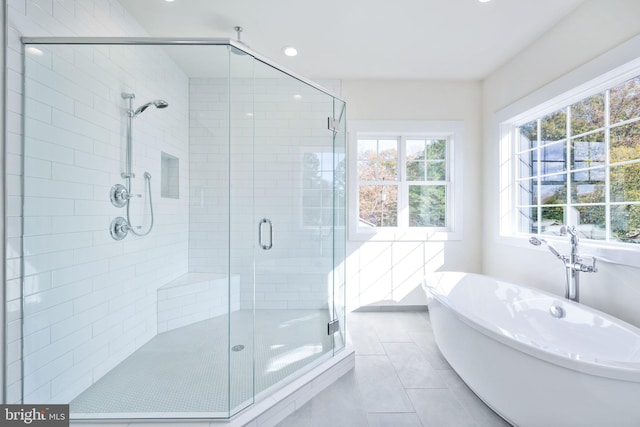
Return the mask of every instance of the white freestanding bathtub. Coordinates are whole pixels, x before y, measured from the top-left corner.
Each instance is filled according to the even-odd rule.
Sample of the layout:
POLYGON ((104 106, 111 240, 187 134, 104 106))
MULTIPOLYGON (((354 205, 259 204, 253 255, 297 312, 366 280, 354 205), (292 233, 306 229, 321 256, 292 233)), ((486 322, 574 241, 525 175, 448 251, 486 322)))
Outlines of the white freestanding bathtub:
POLYGON ((501 281, 487 276, 466 273, 444 272, 426 277, 423 287, 427 293, 430 316, 437 345, 452 367, 476 394, 506 420, 519 427, 569 427, 640 426, 640 329, 601 312, 542 291, 501 281))

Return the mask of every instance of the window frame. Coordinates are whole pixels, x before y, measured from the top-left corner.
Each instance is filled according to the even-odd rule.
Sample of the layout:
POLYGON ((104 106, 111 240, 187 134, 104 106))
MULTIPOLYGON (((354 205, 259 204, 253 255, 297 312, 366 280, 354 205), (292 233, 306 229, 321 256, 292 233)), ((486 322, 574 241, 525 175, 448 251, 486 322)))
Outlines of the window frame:
MULTIPOLYGON (((640 44, 640 36, 636 36, 628 41, 541 88, 497 112, 493 116, 493 126, 498 155, 495 163, 498 170, 498 196, 495 200, 496 206, 494 219, 497 223, 498 239, 503 243, 519 247, 531 247, 527 240, 534 234, 517 231, 517 172, 516 153, 514 137, 516 126, 546 115, 597 94, 640 75, 640 59, 637 54, 640 44)), ((616 241, 581 239, 582 255, 599 257, 610 263, 640 267, 640 245, 616 241)), ((567 236, 545 236, 562 250, 568 250, 567 236)))
POLYGON ((350 240, 399 241, 433 241, 462 240, 462 150, 464 126, 462 121, 394 121, 356 120, 348 122, 349 138, 348 157, 349 173, 349 208, 348 223, 350 240), (359 139, 396 139, 398 143, 398 227, 361 227, 359 215, 359 196, 358 161, 357 144, 359 139), (408 181, 406 174, 406 139, 447 139, 447 145, 445 159, 447 174, 445 181, 408 181), (412 183, 421 184, 428 182, 432 184, 446 185, 446 227, 410 227, 408 223, 408 213, 401 212, 403 205, 407 210, 409 205, 408 197, 409 187, 412 183))

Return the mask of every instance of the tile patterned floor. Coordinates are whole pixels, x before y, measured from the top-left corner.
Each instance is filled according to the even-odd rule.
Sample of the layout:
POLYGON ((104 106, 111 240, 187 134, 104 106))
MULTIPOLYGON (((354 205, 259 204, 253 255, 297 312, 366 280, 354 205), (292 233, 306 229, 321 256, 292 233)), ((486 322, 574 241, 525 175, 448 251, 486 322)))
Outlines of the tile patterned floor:
POLYGON ((333 337, 322 333, 310 334, 309 331, 325 331, 329 317, 328 310, 257 310, 232 312, 230 325, 226 314, 159 334, 135 352, 78 396, 70 403, 71 413, 76 414, 102 414, 97 417, 121 417, 127 418, 152 417, 156 414, 178 413, 182 416, 213 416, 226 417, 229 406, 242 408, 250 403, 254 392, 259 393, 291 375, 304 366, 322 359, 325 355, 333 352, 333 337), (244 350, 228 352, 227 344, 230 340, 232 345, 241 344, 244 350), (255 353, 255 365, 252 357, 255 353))
POLYGON ((509 425, 484 404, 464 383, 452 369, 437 349, 427 312, 355 312, 348 315, 347 326, 352 345, 356 351, 356 368, 318 395, 305 405, 280 423, 278 427, 432 427, 508 427, 509 425))

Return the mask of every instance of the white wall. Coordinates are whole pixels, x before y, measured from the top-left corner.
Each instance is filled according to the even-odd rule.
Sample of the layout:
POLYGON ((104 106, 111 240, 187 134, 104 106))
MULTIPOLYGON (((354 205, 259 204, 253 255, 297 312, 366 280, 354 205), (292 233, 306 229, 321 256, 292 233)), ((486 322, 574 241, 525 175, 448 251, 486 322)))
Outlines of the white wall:
MULTIPOLYGON (((463 238, 459 241, 435 242, 366 242, 349 240, 347 247, 347 306, 352 309, 364 306, 391 305, 426 305, 426 298, 420 286, 422 278, 426 273, 433 271, 455 270, 478 272, 481 267, 480 240, 483 224, 481 220, 481 203, 482 180, 480 159, 481 153, 481 125, 480 121, 481 87, 480 82, 430 81, 345 80, 342 84, 342 95, 347 103, 347 120, 441 120, 462 121, 464 125, 464 142, 456 150, 462 150, 463 164, 455 166, 464 168, 463 185, 465 197, 455 214, 463 216, 463 238)), ((354 194, 349 194, 349 209, 355 209, 354 194)))
MULTIPOLYGON (((22 385, 26 402, 67 402, 156 334, 156 288, 187 271, 188 202, 188 79, 161 49, 144 47, 42 48, 44 55, 28 57, 27 105, 24 119, 29 138, 25 145, 24 218, 24 265, 20 265, 22 197, 22 49, 19 36, 76 36, 145 35, 116 0, 58 2, 42 0, 38 1, 9 1, 7 166, 8 210, 7 282, 8 340, 7 401, 20 402, 22 385), (111 218, 125 213, 109 203, 109 188, 116 183, 125 183, 120 174, 124 169, 125 124, 123 91, 136 93, 135 106, 156 98, 165 98, 171 106, 164 110, 150 109, 134 120, 134 193, 145 193, 143 173, 148 170, 153 177, 152 190, 156 215, 154 229, 148 237, 132 237, 116 243, 107 233, 111 218), (179 156, 184 167, 180 183, 181 199, 160 198, 160 150, 179 156), (24 271, 24 314, 20 308, 22 267, 24 271), (20 358, 24 357, 25 377, 21 385, 20 358), (25 336, 21 337, 20 322, 24 321, 25 336)), ((142 199, 134 199, 133 222, 142 223, 142 199)))
MULTIPOLYGON (((499 218, 498 204, 499 190, 498 162, 499 152, 498 139, 494 125, 494 114, 517 101, 525 106, 528 99, 537 99, 542 91, 550 98, 570 89, 596 76, 592 71, 603 67, 592 67, 586 72, 584 66, 634 36, 640 33, 640 3, 636 0, 591 0, 586 2, 534 43, 496 71, 483 82, 482 95, 483 103, 484 143, 484 198, 483 271, 488 274, 542 288, 560 294, 564 291, 564 268, 554 257, 544 250, 536 250, 526 245, 514 246, 499 238, 498 224, 499 218)), ((582 274, 581 300, 585 303, 640 326, 640 311, 636 310, 640 302, 640 288, 637 281, 639 271, 635 268, 601 263, 597 274, 582 274)), ((621 59, 612 58, 609 62, 611 68, 621 65, 621 59)))

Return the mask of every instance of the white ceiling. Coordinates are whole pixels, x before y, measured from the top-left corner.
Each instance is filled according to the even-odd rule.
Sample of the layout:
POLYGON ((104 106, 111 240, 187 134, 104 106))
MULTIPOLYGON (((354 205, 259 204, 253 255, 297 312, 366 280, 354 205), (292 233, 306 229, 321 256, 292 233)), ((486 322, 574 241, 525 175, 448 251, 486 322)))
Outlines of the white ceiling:
POLYGON ((386 79, 482 79, 542 35, 585 0, 493 0, 489 3, 480 3, 475 0, 223 0, 119 0, 128 11, 151 36, 163 37, 236 38, 234 26, 243 26, 242 40, 255 51, 299 74, 314 79, 332 78, 341 79, 377 78, 386 79), (286 57, 281 50, 286 45, 293 45, 300 51, 296 58, 286 57))

